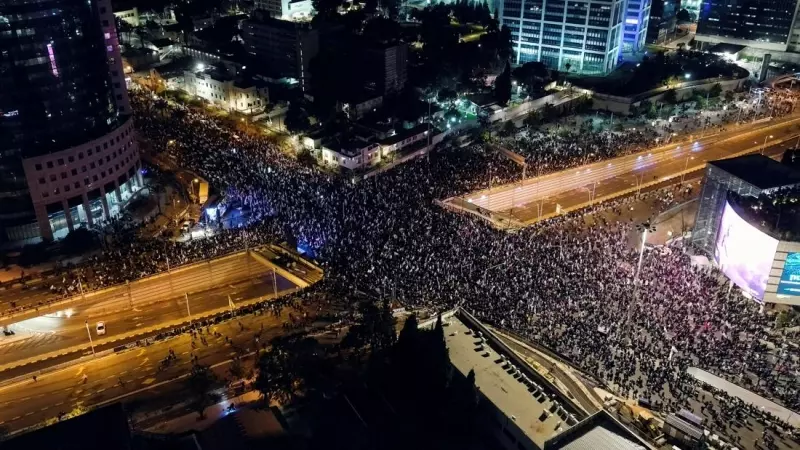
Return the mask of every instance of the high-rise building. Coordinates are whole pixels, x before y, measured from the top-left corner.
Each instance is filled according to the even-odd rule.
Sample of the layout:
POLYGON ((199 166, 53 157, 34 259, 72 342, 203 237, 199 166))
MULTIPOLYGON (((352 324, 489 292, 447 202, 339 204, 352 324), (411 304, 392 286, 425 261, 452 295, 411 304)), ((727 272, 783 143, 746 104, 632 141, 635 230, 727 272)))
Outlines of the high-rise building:
POLYGON ((789 50, 790 38, 798 4, 798 0, 703 0, 700 8, 696 39, 703 47, 719 43, 742 45, 762 50, 783 52, 789 50))
POLYGON ((644 48, 651 11, 651 0, 628 0, 625 17, 622 52, 638 52, 644 48))
POLYGON ((500 22, 511 30, 514 55, 512 63, 519 64, 538 60, 553 69, 584 74, 606 74, 615 68, 618 62, 621 48, 623 20, 625 13, 625 0, 504 0, 500 5, 500 22))
POLYGON ((363 67, 366 72, 366 88, 380 94, 389 94, 401 91, 405 86, 407 79, 408 45, 401 42, 384 44, 366 45, 361 55, 363 67))
POLYGON ((304 91, 309 88, 310 72, 310 62, 319 53, 320 39, 319 31, 311 27, 311 23, 295 22, 260 16, 254 18, 243 23, 243 39, 246 50, 268 75, 277 78, 289 78, 296 79, 304 91))
POLYGON ((254 10, 259 10, 266 11, 271 17, 288 20, 293 19, 310 18, 314 10, 311 0, 255 0, 254 5, 254 10))
POLYGON ((5 0, 0 5, 0 239, 15 241, 59 238, 80 226, 89 226, 115 215, 132 192, 141 186, 140 163, 110 0, 5 0))
POLYGON ((680 0, 652 0, 650 11, 650 17, 647 29, 646 38, 646 42, 651 43, 661 43, 667 40, 669 36, 675 31, 678 8, 681 6, 680 0))

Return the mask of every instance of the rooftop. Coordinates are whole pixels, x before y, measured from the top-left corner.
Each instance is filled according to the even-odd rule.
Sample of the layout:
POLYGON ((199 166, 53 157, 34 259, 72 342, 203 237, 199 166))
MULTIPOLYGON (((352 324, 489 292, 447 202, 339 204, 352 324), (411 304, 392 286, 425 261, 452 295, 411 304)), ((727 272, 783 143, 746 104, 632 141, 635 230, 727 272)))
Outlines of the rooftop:
POLYGON ((560 435, 547 441, 544 447, 547 450, 645 450, 653 448, 616 420, 604 410, 600 410, 560 435))
POLYGON ((41 449, 64 450, 91 450, 126 449, 131 447, 131 438, 127 415, 119 402, 105 407, 96 409, 78 416, 2 442, 2 450, 24 450, 41 449))
POLYGON ((512 418, 517 427, 539 448, 543 448, 546 441, 569 427, 567 423, 567 411, 554 401, 554 389, 550 386, 544 386, 529 379, 509 362, 501 358, 501 354, 481 338, 477 337, 474 331, 454 315, 448 320, 449 326, 445 328, 446 341, 451 361, 460 372, 466 374, 471 370, 475 371, 477 388, 500 410, 508 417, 512 418))
POLYGON ((726 43, 719 43, 710 48, 709 51, 710 53, 723 54, 737 54, 747 47, 743 45, 730 44, 726 43))
POLYGON ((425 133, 429 130, 433 136, 441 133, 441 131, 427 123, 423 123, 409 129, 403 129, 391 136, 384 139, 380 142, 383 145, 393 145, 410 137, 425 133))
POLYGON ((708 163, 762 190, 772 189, 780 187, 792 186, 800 183, 800 172, 788 166, 763 155, 757 154, 752 154, 733 158, 714 161, 708 163))

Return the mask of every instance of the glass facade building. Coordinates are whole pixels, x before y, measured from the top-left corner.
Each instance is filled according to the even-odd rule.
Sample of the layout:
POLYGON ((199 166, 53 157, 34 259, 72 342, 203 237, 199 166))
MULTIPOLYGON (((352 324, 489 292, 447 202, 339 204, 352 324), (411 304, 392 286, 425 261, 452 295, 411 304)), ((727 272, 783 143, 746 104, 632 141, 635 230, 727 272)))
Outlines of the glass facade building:
POLYGON ((797 8, 797 0, 703 0, 700 6, 696 39, 698 42, 711 44, 726 43, 748 46, 765 50, 780 51, 786 51, 797 8))
POLYGON ((622 37, 622 25, 625 14, 625 2, 620 0, 598 1, 554 0, 504 0, 499 11, 501 24, 511 30, 514 54, 512 63, 519 64, 535 61, 540 61, 552 69, 582 74, 606 74, 615 68, 619 59, 622 37))
POLYGON ((651 0, 628 0, 626 10, 623 37, 623 52, 638 52, 643 50, 645 44, 651 9, 651 0))
MULTIPOLYGON (((0 230, 0 240, 52 238, 51 231, 44 230, 42 212, 60 208, 62 214, 73 203, 81 203, 92 181, 98 162, 84 166, 86 155, 83 149, 87 143, 130 132, 129 107, 112 11, 108 0, 1 0, 0 5, 0 230), (88 177, 86 185, 76 179, 88 177)), ((109 148, 108 138, 104 140, 110 156, 104 164, 119 167, 118 143, 109 148)), ((138 165, 138 148, 124 157, 138 165)), ((91 222, 91 217, 81 223, 77 211, 74 224, 91 222)), ((125 142, 127 148, 136 146, 125 142)))
POLYGON ((679 0, 652 0, 650 11, 650 16, 646 34, 646 43, 661 43, 667 40, 670 35, 673 35, 676 25, 677 8, 684 5, 679 0))

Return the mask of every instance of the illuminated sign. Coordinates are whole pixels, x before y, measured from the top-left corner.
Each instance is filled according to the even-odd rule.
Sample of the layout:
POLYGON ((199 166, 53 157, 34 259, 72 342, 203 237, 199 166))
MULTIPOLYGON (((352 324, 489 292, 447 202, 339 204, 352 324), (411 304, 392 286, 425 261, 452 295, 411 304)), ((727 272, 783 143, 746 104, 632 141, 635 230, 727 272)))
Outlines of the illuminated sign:
POLYGON ((795 252, 791 253, 788 253, 778 286, 777 290, 777 294, 782 295, 800 295, 800 252, 795 252))
POLYGON ((745 292, 760 301, 763 297, 773 260, 778 246, 778 240, 764 233, 748 223, 734 211, 730 204, 726 203, 720 226, 714 254, 715 261, 726 276, 745 292))

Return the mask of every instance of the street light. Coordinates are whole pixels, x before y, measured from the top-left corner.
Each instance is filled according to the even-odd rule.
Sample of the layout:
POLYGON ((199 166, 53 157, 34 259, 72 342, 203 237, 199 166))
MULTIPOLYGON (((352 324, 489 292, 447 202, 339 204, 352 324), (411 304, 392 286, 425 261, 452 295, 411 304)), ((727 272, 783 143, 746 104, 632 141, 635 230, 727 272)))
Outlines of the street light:
POLYGON ((638 280, 639 275, 641 268, 645 246, 646 241, 648 232, 655 232, 657 229, 648 222, 645 222, 636 226, 638 231, 642 232, 642 239, 639 257, 634 279, 634 286, 638 280))
POLYGON ((763 155, 763 151, 764 152, 767 140, 773 138, 773 135, 768 135, 770 136, 765 136, 764 142, 763 142, 761 150, 761 154, 763 155))
POLYGON ((86 321, 85 319, 85 325, 87 332, 89 338, 90 344, 92 351, 93 356, 96 356, 95 349, 94 347, 92 338, 88 322, 88 318, 86 321))
POLYGON ((684 76, 684 78, 688 80, 689 79, 691 78, 691 74, 690 73, 686 73, 684 76))
POLYGON ((695 159, 694 156, 687 156, 686 162, 685 165, 684 170, 681 176, 681 180, 680 184, 682 185, 684 182, 685 175, 687 170, 688 170, 688 165, 689 161, 695 159))

